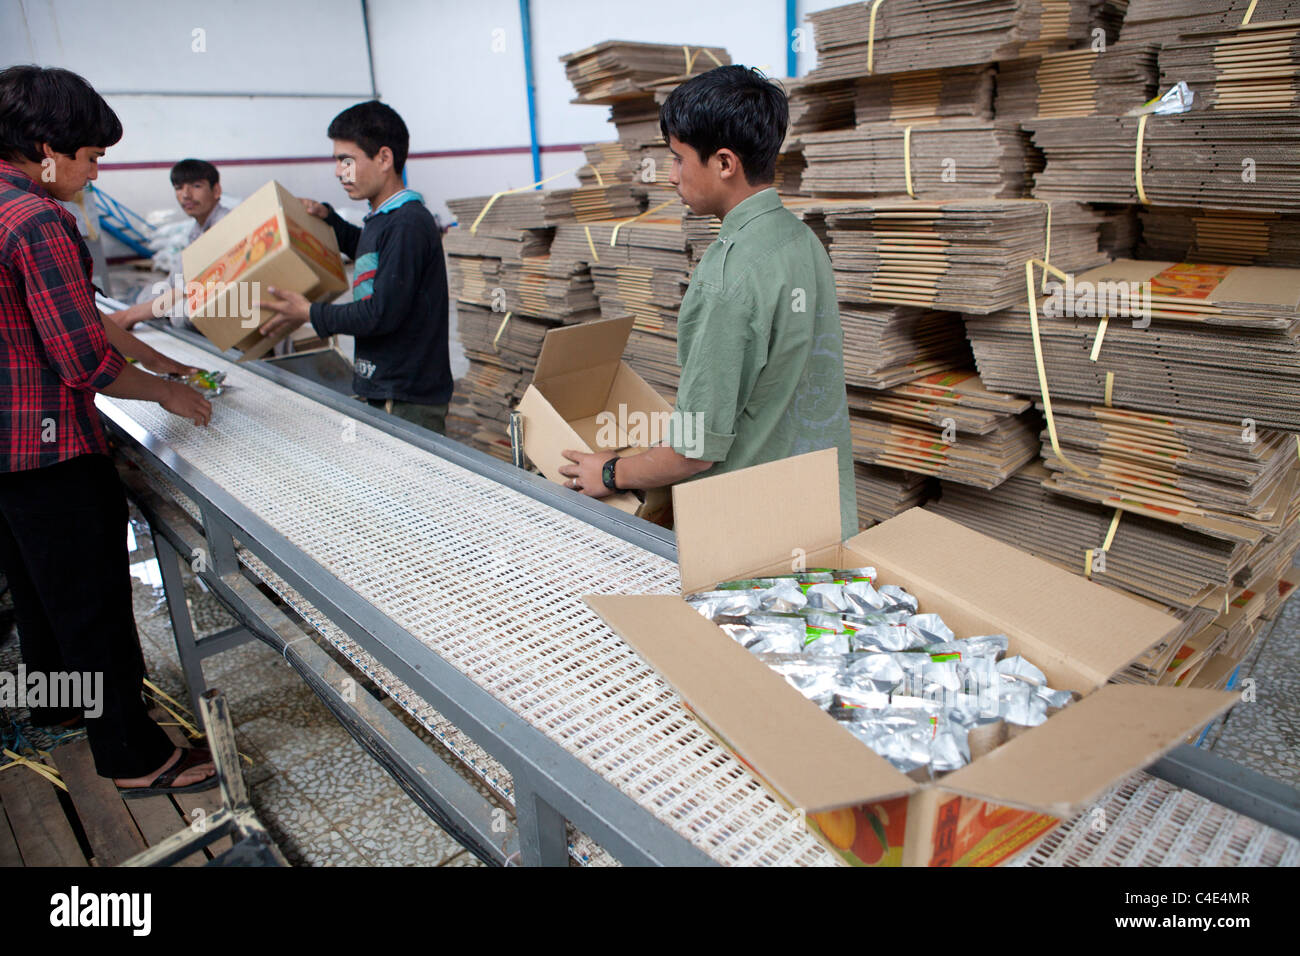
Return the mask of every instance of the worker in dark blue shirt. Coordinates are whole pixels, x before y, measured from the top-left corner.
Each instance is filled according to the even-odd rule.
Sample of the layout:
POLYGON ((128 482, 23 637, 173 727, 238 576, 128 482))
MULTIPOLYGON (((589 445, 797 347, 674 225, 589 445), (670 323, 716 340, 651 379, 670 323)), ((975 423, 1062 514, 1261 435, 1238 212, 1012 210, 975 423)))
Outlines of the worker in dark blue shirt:
POLYGON ((367 101, 344 110, 329 124, 337 177, 351 200, 366 200, 371 208, 361 229, 343 219, 328 204, 302 199, 308 211, 332 225, 342 252, 355 260, 352 304, 310 303, 303 295, 271 287, 260 302, 261 309, 274 315, 260 327, 266 335, 310 321, 318 336, 345 334, 355 336, 354 390, 371 405, 442 434, 453 387, 448 350, 448 285, 440 229, 418 193, 403 186, 402 173, 410 142, 406 125, 395 111, 379 101, 367 101))

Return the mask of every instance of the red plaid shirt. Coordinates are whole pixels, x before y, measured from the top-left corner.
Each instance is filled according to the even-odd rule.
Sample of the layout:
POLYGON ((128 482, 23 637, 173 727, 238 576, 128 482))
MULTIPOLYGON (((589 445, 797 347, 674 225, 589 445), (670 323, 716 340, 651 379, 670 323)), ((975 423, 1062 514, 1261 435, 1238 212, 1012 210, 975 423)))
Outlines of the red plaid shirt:
POLYGON ((91 287, 92 260, 72 215, 48 195, 37 183, 10 163, 0 160, 0 472, 22 471, 48 466, 80 455, 108 452, 107 440, 94 404, 95 392, 109 386, 122 371, 126 360, 108 343, 91 287))

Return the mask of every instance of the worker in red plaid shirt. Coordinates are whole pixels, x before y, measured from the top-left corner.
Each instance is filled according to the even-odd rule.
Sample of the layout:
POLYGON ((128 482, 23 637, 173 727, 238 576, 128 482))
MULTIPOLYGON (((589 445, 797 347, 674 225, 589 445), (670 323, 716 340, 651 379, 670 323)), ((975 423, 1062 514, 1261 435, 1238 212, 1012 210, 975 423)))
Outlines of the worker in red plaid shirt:
POLYGON ((193 389, 127 363, 129 357, 160 373, 185 369, 100 316, 90 281, 93 262, 70 213, 58 203, 73 200, 87 181, 97 178, 97 160, 123 133, 116 114, 82 77, 64 70, 19 66, 0 71, 0 564, 10 587, 28 681, 39 671, 53 687, 55 675, 82 674, 80 686, 99 689, 75 710, 64 700, 33 708, 33 721, 47 725, 84 723, 98 773, 113 778, 125 795, 188 791, 216 785, 215 771, 207 750, 177 748, 149 716, 141 695, 145 666, 135 628, 125 535, 127 504, 94 403, 95 393, 156 402, 179 417, 204 426, 211 416, 211 404, 193 389))

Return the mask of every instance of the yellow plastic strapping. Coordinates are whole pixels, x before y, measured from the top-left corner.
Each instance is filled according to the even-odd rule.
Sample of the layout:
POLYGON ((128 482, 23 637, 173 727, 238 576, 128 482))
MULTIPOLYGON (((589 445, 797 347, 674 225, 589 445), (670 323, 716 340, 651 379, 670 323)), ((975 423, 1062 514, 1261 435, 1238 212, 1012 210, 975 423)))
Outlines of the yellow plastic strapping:
POLYGON ((1117 508, 1114 514, 1101 549, 1086 549, 1085 554, 1085 577, 1091 578, 1092 563, 1093 557, 1097 550, 1108 552, 1115 536, 1123 510, 1117 508))
MULTIPOLYGON (((1052 211, 1051 203, 1047 200, 1033 197, 1023 197, 1006 201, 1014 201, 1040 203, 1044 205, 1046 211, 1045 224, 1045 234, 1044 253, 1042 262, 1050 266, 1052 211)), ((1046 293, 1048 270, 1044 269, 1041 287, 1046 293)))
POLYGON ((590 167, 597 180, 599 186, 604 187, 603 179, 597 167, 593 164, 589 164, 590 167))
POLYGON ((57 770, 23 756, 5 747, 2 752, 5 756, 10 758, 11 763, 0 766, 0 770, 13 766, 25 766, 55 785, 67 792, 68 788, 57 770))
POLYGON ((692 73, 695 58, 701 53, 706 54, 714 63, 717 67, 723 65, 713 52, 706 48, 699 48, 692 54, 688 45, 683 45, 683 49, 685 58, 685 69, 684 73, 688 75, 692 73))
POLYGON ((1064 281, 1068 281, 1068 277, 1065 273, 1043 261, 1031 259, 1026 262, 1025 268, 1032 337, 1041 397, 1042 397, 1051 446, 1058 459, 1078 475, 1087 475, 1084 471, 1067 458, 1060 449, 1046 376, 1039 324, 1037 302, 1034 288, 1033 269, 1035 265, 1050 271, 1064 281))
POLYGON ((493 350, 499 352, 500 350, 498 344, 500 338, 504 332, 508 322, 512 315, 512 311, 507 311, 492 341, 493 350))
POLYGON ((598 254, 592 236, 589 225, 584 225, 585 233, 594 262, 598 264, 599 260, 598 254))
POLYGON ((1112 398, 1114 378, 1113 372, 1108 371, 1106 374, 1105 384, 1104 403, 1107 407, 1111 407, 1112 403, 1112 398))
POLYGON ((1090 355, 1090 361, 1096 362, 1100 351, 1106 330, 1107 330, 1109 316, 1103 316, 1100 320, 1098 325, 1097 334, 1090 355))
POLYGON ((1142 159, 1145 130, 1147 122, 1151 114, 1143 114, 1139 120, 1135 152, 1135 181, 1138 198, 1143 205, 1150 205, 1144 190, 1142 174, 1142 159))
POLYGON ((905 176, 906 190, 910 198, 915 198, 911 168, 910 142, 912 126, 905 126, 903 140, 904 146, 905 176))
POLYGON ((491 196, 471 226, 471 234, 475 234, 478 227, 484 217, 498 199, 503 196, 531 189, 580 170, 584 166, 578 166, 522 187, 501 191, 491 196))
POLYGON ((876 22, 878 9, 883 0, 874 0, 870 13, 867 58, 867 74, 873 73, 874 50, 874 45, 876 22))
POLYGON ((1249 25, 1250 22, 1258 2, 1258 0, 1251 0, 1242 21, 1240 25, 1243 27, 1249 25))
POLYGON ((622 226, 654 213, 677 201, 674 197, 638 215, 619 222, 613 228, 609 245, 615 247, 618 234, 622 226))
POLYGON ((1300 459, 1300 435, 1297 435, 1296 437, 1297 451, 1297 455, 1300 459))

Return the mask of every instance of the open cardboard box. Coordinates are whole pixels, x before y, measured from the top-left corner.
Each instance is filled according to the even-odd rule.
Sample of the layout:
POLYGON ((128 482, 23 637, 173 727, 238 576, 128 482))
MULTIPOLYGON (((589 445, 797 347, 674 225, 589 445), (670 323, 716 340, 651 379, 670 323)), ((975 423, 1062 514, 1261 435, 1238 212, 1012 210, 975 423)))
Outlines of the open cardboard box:
POLYGON ((921 612, 938 612, 959 637, 1006 633, 1011 655, 1022 654, 1044 671, 1052 688, 1075 690, 1083 698, 937 782, 919 783, 891 766, 677 596, 592 596, 585 600, 676 689, 689 709, 790 807, 806 812, 810 830, 855 865, 996 865, 1095 799, 1110 786, 1150 763, 1233 704, 1235 695, 1218 691, 1107 684, 1108 678, 1178 627, 1178 619, 922 509, 912 509, 841 543, 839 533, 836 454, 833 448, 674 487, 678 550, 683 593, 696 593, 720 582, 807 567, 876 567, 880 582, 902 585, 919 599, 921 612))
POLYGON ((270 351, 288 332, 266 338, 257 329, 263 321, 260 310, 253 305, 269 286, 302 294, 312 301, 330 301, 349 287, 333 229, 322 220, 307 213, 302 203, 276 182, 272 180, 251 195, 182 252, 183 273, 186 281, 190 319, 198 330, 223 351, 233 347, 243 352, 243 360, 254 359, 270 351), (201 287, 190 292, 191 282, 201 287))
MULTIPOLYGON (((635 319, 630 316, 553 329, 546 334, 532 380, 516 409, 523 415, 523 442, 525 454, 549 480, 560 483, 569 481, 558 470, 570 463, 562 454, 565 449, 618 453, 624 457, 642 451, 659 438, 673 408, 621 359, 635 319)), ((641 503, 630 491, 602 498, 605 503, 630 513, 636 513, 641 503)))

